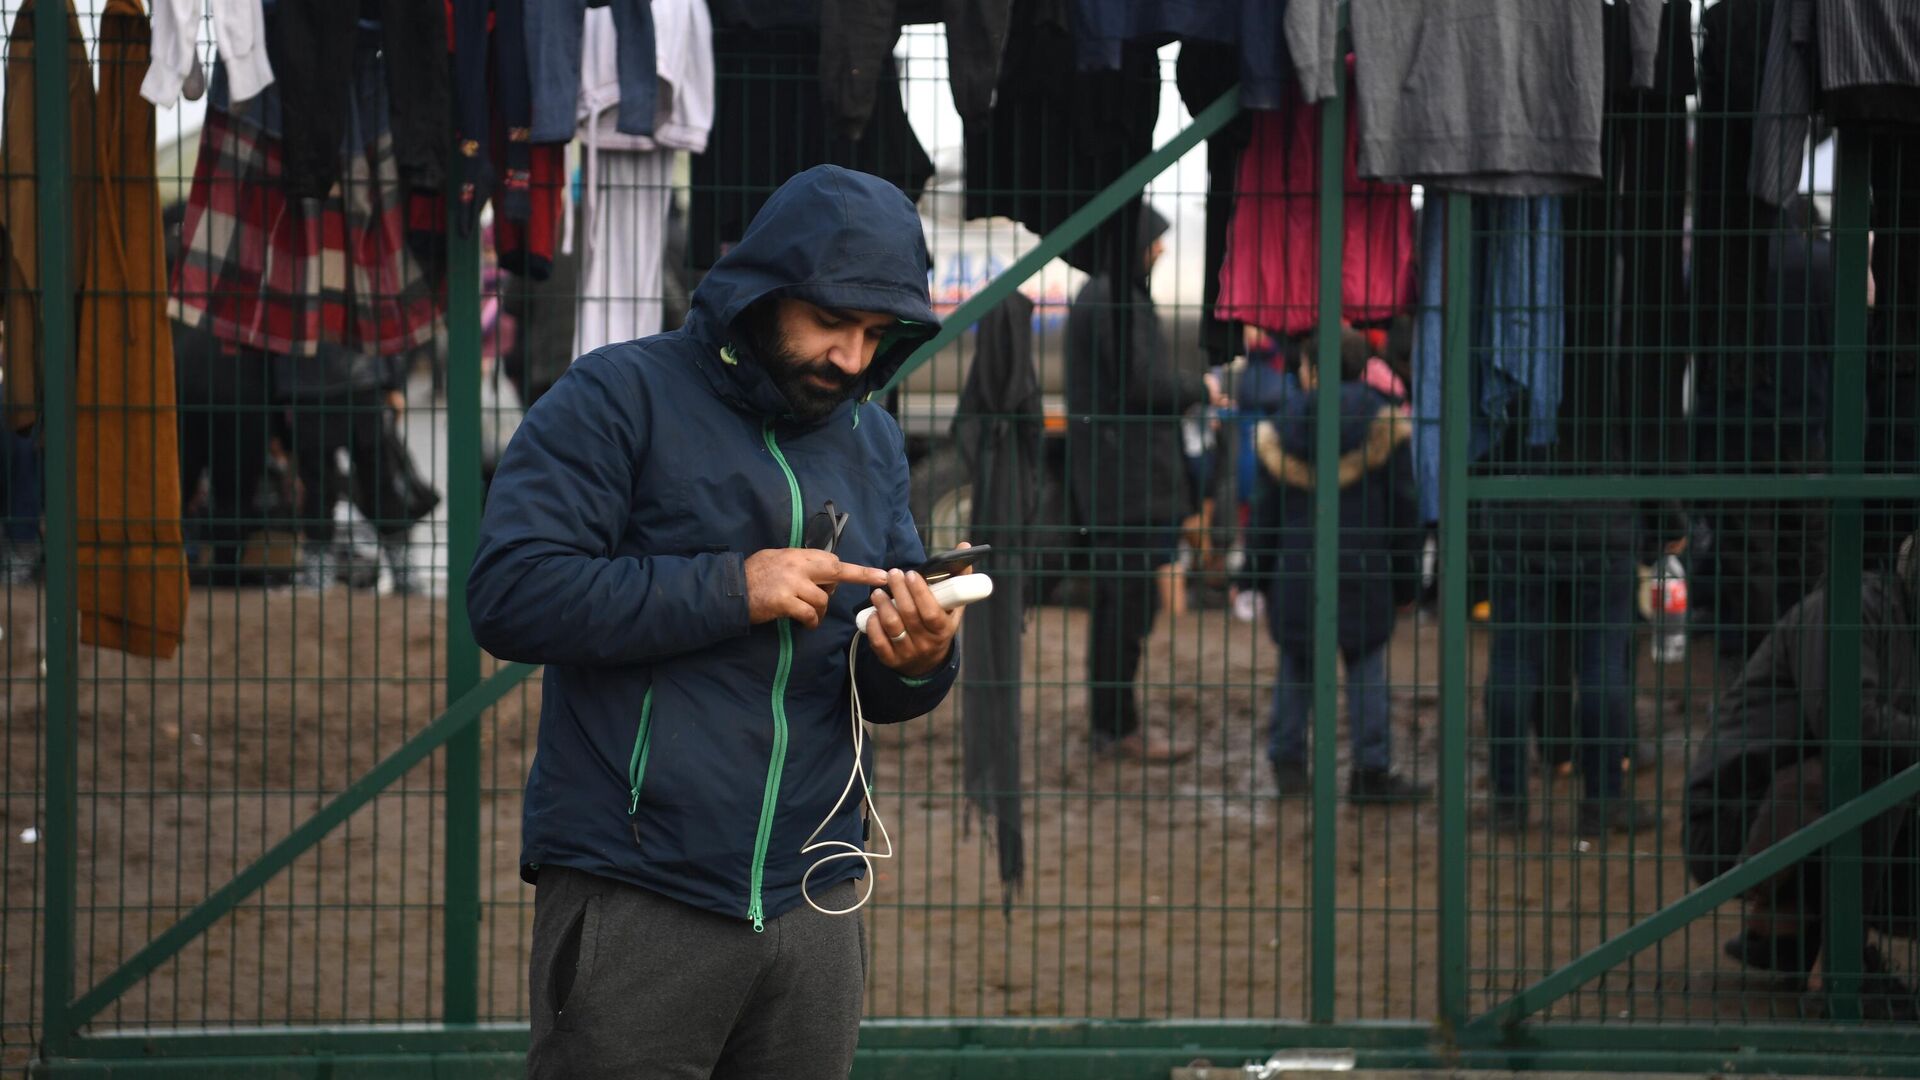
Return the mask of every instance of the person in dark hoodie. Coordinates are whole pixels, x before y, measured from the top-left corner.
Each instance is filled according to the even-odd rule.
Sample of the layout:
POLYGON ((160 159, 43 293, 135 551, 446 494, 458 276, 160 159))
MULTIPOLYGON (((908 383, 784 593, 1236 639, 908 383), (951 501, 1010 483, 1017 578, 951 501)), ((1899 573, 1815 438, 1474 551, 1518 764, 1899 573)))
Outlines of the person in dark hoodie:
POLYGON ((707 1075, 845 1077, 857 1039, 865 955, 860 918, 834 918, 864 904, 863 800, 847 800, 857 718, 890 724, 928 713, 955 681, 959 614, 942 612, 923 579, 900 572, 925 558, 910 510, 902 431, 870 398, 938 326, 927 291, 928 257, 917 212, 896 187, 866 174, 820 165, 786 181, 695 291, 688 323, 674 332, 605 346, 579 359, 528 412, 494 476, 466 595, 476 641, 499 658, 546 665, 541 725, 524 801, 522 877, 535 885, 528 1076, 707 1075), (856 638, 854 615, 870 603, 878 614, 856 638))
POLYGON ((1316 479, 1315 420, 1319 393, 1337 393, 1340 413, 1338 642, 1346 672, 1351 748, 1348 796, 1355 803, 1384 803, 1425 798, 1431 789, 1392 772, 1387 655, 1400 608, 1417 599, 1422 538, 1411 463, 1412 424, 1405 400, 1366 381, 1371 350, 1364 336, 1350 329, 1343 334, 1336 383, 1323 385, 1309 348, 1299 360, 1300 390, 1282 400, 1276 420, 1261 422, 1254 433, 1264 488, 1259 532, 1275 547, 1268 608, 1269 630, 1279 651, 1279 668, 1270 717, 1268 753, 1281 795, 1304 794, 1308 788, 1307 731, 1313 688, 1314 609, 1313 524, 1316 479))
POLYGON ((1120 259, 1121 267, 1093 276, 1069 308, 1065 339, 1070 493, 1078 523, 1089 537, 1092 594, 1089 622, 1088 670, 1091 735, 1096 752, 1167 764, 1187 757, 1193 748, 1142 730, 1134 687, 1144 639, 1151 631, 1158 609, 1157 571, 1175 557, 1179 524, 1192 510, 1180 424, 1185 410, 1205 403, 1228 405, 1214 374, 1182 373, 1164 357, 1159 323, 1148 288, 1148 275, 1165 248, 1166 220, 1143 203, 1137 228, 1138 254, 1120 259))
MULTIPOLYGON (((1781 617, 1716 704, 1712 726, 1697 750, 1687 775, 1685 846, 1691 875, 1703 884, 1811 823, 1829 809, 1822 754, 1829 736, 1828 588, 1822 584, 1781 617)), ((1861 769, 1862 789, 1882 783, 1920 758, 1920 538, 1909 535, 1900 547, 1893 573, 1867 573, 1861 581, 1859 650, 1861 769)), ((1826 944, 1824 860, 1816 856, 1793 865, 1745 893, 1744 931, 1723 945, 1729 957, 1803 986, 1826 944)), ((1861 894, 1867 925, 1894 936, 1920 937, 1920 831, 1909 801, 1862 827, 1861 894)), ((1866 946, 1861 1006, 1868 1019, 1920 1020, 1920 995, 1892 976, 1877 949, 1866 946)))

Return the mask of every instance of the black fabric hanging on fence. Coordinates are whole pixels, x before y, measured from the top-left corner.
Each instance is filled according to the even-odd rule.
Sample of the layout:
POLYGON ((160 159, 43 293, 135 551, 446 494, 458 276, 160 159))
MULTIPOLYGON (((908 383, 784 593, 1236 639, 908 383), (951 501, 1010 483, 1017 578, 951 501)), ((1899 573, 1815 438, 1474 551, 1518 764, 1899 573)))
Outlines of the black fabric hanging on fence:
POLYGON ((880 176, 898 186, 915 202, 935 170, 905 114, 889 42, 872 117, 858 139, 835 135, 819 87, 820 32, 813 28, 739 29, 716 27, 713 36, 716 93, 714 131, 725 133, 726 148, 716 146, 692 159, 690 265, 707 268, 739 237, 771 193, 788 178, 817 164, 834 164, 880 176))
MULTIPOLYGON (((995 104, 988 120, 965 124, 966 219, 1002 216, 1021 222, 1037 235, 1045 236, 1152 150, 1152 134, 1158 114, 1160 87, 1155 49, 1144 43, 1127 43, 1119 70, 1079 73, 1061 59, 1071 55, 1074 45, 1067 5, 1061 0, 1020 0, 1015 6, 995 104)), ((1064 256, 1065 262, 1092 275, 1111 270, 1123 281, 1134 275, 1116 260, 1131 259, 1137 251, 1138 199, 1117 211, 1064 256)))
POLYGON ((451 143, 446 131, 451 104, 445 4, 402 0, 279 0, 267 8, 267 33, 275 80, 283 105, 284 182, 292 195, 322 198, 340 177, 340 148, 349 131, 348 106, 353 83, 344 74, 352 69, 361 20, 375 20, 383 58, 390 103, 388 120, 402 177, 410 187, 435 191, 443 186, 451 143))
POLYGON ((971 614, 963 629, 967 668, 962 687, 963 778, 971 810, 992 823, 1003 891, 1003 913, 1007 913, 1025 874, 1021 781, 1021 646, 1026 580, 1020 552, 1030 545, 1028 527, 1035 521, 1044 474, 1041 390, 1032 357, 1033 301, 1015 291, 979 322, 974 355, 953 425, 954 440, 969 467, 972 480, 970 541, 994 545, 992 572, 1003 586, 990 602, 971 614))
MULTIPOLYGON (((1244 111, 1207 139, 1208 184, 1205 205, 1204 273, 1200 336, 1201 348, 1209 354, 1209 364, 1222 364, 1245 351, 1240 322, 1217 320, 1214 313, 1219 291, 1219 272, 1224 259, 1234 206, 1234 191, 1241 156, 1252 137, 1252 117, 1244 111)), ((1237 47, 1194 41, 1182 41, 1175 75, 1182 101, 1190 114, 1197 115, 1233 86, 1237 59, 1237 47)))

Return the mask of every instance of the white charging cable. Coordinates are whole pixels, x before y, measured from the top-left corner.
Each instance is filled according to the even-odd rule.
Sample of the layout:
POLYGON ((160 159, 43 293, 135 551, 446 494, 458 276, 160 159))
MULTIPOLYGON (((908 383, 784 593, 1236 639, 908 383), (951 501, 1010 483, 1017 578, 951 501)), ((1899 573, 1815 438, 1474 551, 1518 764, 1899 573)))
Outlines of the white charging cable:
POLYGON ((820 851, 830 852, 814 862, 804 874, 801 883, 803 898, 815 910, 828 915, 846 915, 857 911, 866 904, 873 894, 877 877, 874 861, 893 858, 890 838, 873 801, 871 782, 865 775, 863 757, 865 723, 855 671, 861 635, 856 633, 850 643, 848 661, 853 757, 853 765, 847 784, 831 809, 800 850, 802 855, 820 851), (860 859, 866 866, 865 891, 858 901, 845 909, 835 910, 823 907, 812 898, 808 887, 812 874, 833 861, 860 859), (870 852, 860 843, 819 839, 840 811, 857 783, 869 818, 881 835, 884 851, 870 852))

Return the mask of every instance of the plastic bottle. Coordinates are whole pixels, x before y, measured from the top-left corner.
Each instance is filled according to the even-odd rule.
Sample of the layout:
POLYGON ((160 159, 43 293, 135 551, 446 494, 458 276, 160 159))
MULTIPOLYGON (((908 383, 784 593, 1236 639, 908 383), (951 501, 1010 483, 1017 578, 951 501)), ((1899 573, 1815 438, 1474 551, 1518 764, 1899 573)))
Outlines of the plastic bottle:
POLYGON ((1677 556, 1669 554, 1661 557, 1654 565, 1651 602, 1654 631, 1651 643, 1651 656, 1656 663, 1671 664, 1683 662, 1687 654, 1688 590, 1684 567, 1677 556))

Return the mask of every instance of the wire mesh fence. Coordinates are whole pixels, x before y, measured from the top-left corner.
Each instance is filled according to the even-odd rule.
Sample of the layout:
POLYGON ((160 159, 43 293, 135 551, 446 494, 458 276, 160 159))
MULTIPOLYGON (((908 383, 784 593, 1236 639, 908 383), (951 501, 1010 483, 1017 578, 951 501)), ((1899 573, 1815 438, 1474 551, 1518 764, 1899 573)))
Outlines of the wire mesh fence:
MULTIPOLYGON (((6 91, 6 761, 0 1048, 10 1069, 32 1056, 116 1056, 115 1037, 181 1037, 164 1054, 226 1053, 211 1032, 294 1030, 286 1052, 396 1025, 525 1025, 533 890, 522 879, 519 809, 542 710, 539 679, 479 654, 461 596, 486 488, 518 421, 584 352, 684 324, 700 282, 782 180, 821 161, 877 173, 914 198, 927 233, 935 309, 975 321, 876 397, 901 425, 926 549, 989 540, 997 595, 969 614, 963 686, 924 721, 875 729, 877 800, 895 840, 865 919, 869 1031, 900 1021, 1312 1021, 1337 1042, 1376 1020, 1430 1026, 1464 1042, 1490 1016, 1620 1049, 1660 1046, 1658 1031, 1797 1030, 1913 1019, 1916 824, 1911 794, 1699 912, 1673 905, 1913 765, 1919 603, 1901 545, 1920 525, 1914 139, 1896 124, 1813 131, 1785 206, 1749 195, 1747 160, 1763 114, 1764 4, 1670 5, 1654 88, 1607 94, 1599 183, 1564 196, 1474 196, 1360 178, 1352 84, 1325 103, 1239 110, 1232 50, 1129 44, 1113 72, 1065 79, 1066 31, 1039 18, 1013 36, 990 108, 962 105, 940 26, 907 26, 888 55, 863 137, 847 138, 821 100, 818 31, 712 26, 712 128, 623 145, 608 113, 588 113, 572 147, 535 147, 526 201, 463 202, 457 153, 446 199, 400 136, 377 27, 344 36, 344 151, 300 158, 289 98, 235 95, 232 72, 206 64, 206 96, 154 111, 137 97, 150 38, 137 3, 81 2, 64 73, 37 68, 33 5, 6 4, 6 91), (1171 143, 1139 185, 1122 174, 1171 143)), ((1901 1044, 1877 1026, 1822 1061, 1901 1044)))

